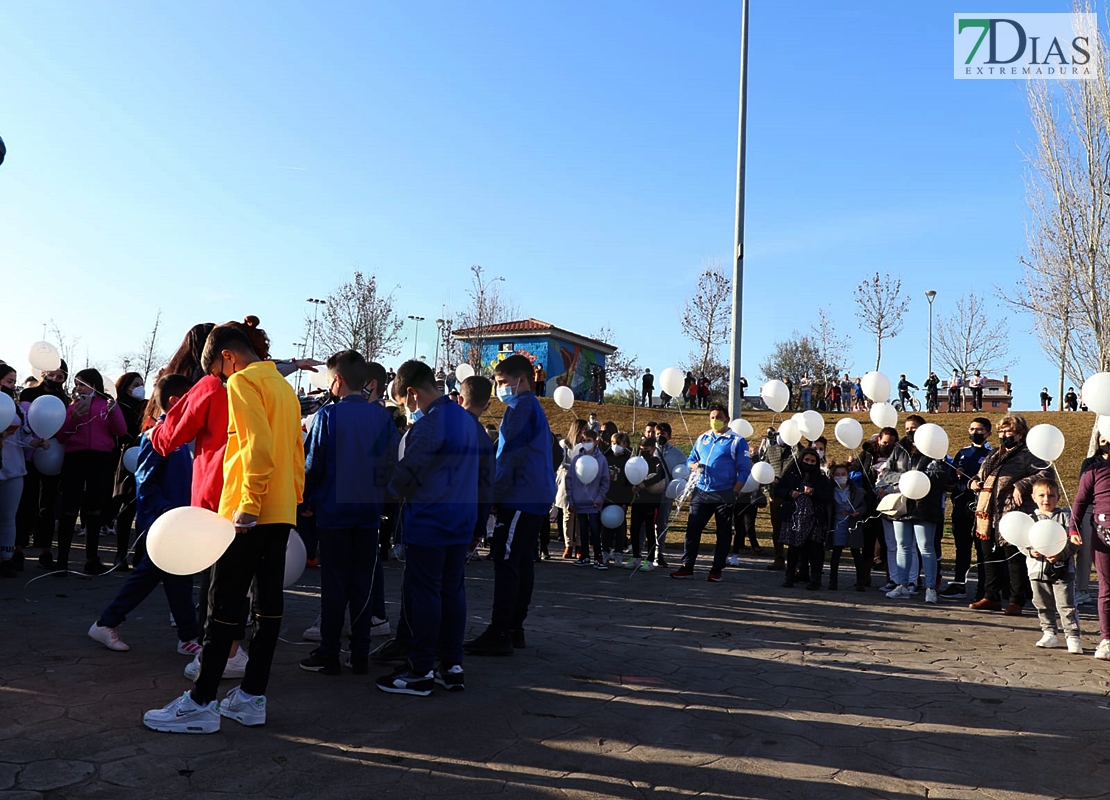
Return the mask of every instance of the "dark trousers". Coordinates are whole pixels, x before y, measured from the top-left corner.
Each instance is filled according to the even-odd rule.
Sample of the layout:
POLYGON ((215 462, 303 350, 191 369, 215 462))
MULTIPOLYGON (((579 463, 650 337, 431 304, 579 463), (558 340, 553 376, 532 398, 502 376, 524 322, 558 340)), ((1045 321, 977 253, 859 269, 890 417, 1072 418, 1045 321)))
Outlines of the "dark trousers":
POLYGON ((101 626, 115 628, 126 620, 126 615, 132 611, 153 592, 160 582, 163 586, 164 591, 177 627, 179 641, 186 642, 198 639, 200 632, 193 597, 193 575, 180 576, 162 572, 147 554, 130 573, 114 599, 102 613, 98 621, 101 626))
POLYGON ((602 551, 607 554, 614 552, 622 553, 627 545, 627 520, 623 518, 621 522, 617 527, 613 528, 602 526, 601 537, 601 541, 602 551))
POLYGON ((1028 578, 1025 558, 1015 546, 1009 545, 998 546, 996 542, 986 563, 986 577, 985 596, 991 600, 999 600, 1006 589, 1008 569, 1009 597, 1010 602, 1022 606, 1028 596, 1026 589, 1028 578))
POLYGON ((600 561, 602 557, 601 528, 600 514, 596 513, 576 513, 577 525, 580 534, 583 557, 587 559, 592 545, 595 560, 600 561))
POLYGON ((726 564, 732 533, 732 517, 734 504, 728 503, 706 502, 699 499, 696 493, 695 498, 690 505, 682 564, 689 569, 693 569, 699 551, 702 533, 711 517, 715 518, 717 538, 711 570, 713 572, 721 572, 726 564))
POLYGON ((22 548, 29 545, 46 551, 50 550, 54 535, 58 512, 58 503, 61 480, 60 476, 44 476, 29 462, 24 480, 24 486, 17 515, 17 546, 22 548))
MULTIPOLYGON (((971 497, 969 493, 963 498, 953 500, 953 508, 951 521, 955 550, 955 571, 953 583, 966 584, 972 563, 972 550, 975 539, 974 535, 975 519, 974 512, 967 508, 965 500, 971 497)), ((985 573, 984 558, 980 558, 977 568, 978 583, 980 587, 985 586, 985 573)))
POLYGON ((808 541, 801 545, 792 545, 787 548, 787 569, 786 574, 788 580, 806 580, 819 583, 824 564, 824 547, 821 542, 813 541, 808 541))
POLYGON ((317 538, 321 563, 321 654, 338 657, 344 620, 349 611, 351 622, 350 648, 352 656, 365 656, 369 653, 371 620, 373 613, 373 591, 379 567, 378 548, 378 529, 368 528, 323 529, 317 528, 317 538))
POLYGON ((58 536, 58 562, 60 566, 68 564, 70 549, 79 513, 85 526, 86 542, 86 562, 98 562, 100 529, 110 501, 114 474, 114 456, 113 452, 87 451, 66 453, 61 479, 62 510, 59 521, 58 536))
MULTIPOLYGON (((411 632, 409 662, 413 672, 422 675, 432 671, 437 655, 444 666, 462 665, 462 647, 466 622, 466 602, 464 584, 464 570, 469 543, 443 546, 423 546, 405 543, 405 566, 402 589, 408 610, 411 632)), ((532 564, 532 556, 530 551, 527 557, 532 564)))
POLYGON ((772 541, 776 560, 783 560, 785 553, 784 546, 780 540, 781 528, 781 501, 774 499, 770 499, 769 504, 769 512, 772 528, 772 541))
POLYGON ((978 412, 982 410, 983 396, 983 388, 972 388, 972 400, 973 410, 978 412))
POLYGON ((656 517, 659 507, 657 502, 652 501, 648 503, 635 503, 631 504, 629 532, 632 546, 632 554, 634 558, 641 558, 645 542, 650 553, 653 549, 653 545, 655 541, 656 517))
POLYGON ((237 533, 230 546, 212 568, 209 595, 209 614, 206 627, 200 674, 192 691, 192 699, 200 705, 216 699, 219 683, 226 665, 232 642, 245 638, 245 620, 249 610, 255 619, 250 655, 240 689, 249 695, 265 695, 282 620, 286 549, 292 522, 260 525, 243 533, 237 533), (247 598, 253 583, 253 608, 247 598))
POLYGON ((490 626, 493 631, 501 633, 522 629, 527 615, 534 587, 534 555, 539 530, 544 516, 502 507, 498 512, 490 552, 494 565, 494 595, 490 626))
POLYGON ((752 550, 760 548, 756 533, 756 520, 758 509, 752 504, 741 506, 738 502, 734 515, 733 521, 735 531, 731 551, 735 554, 744 548, 745 537, 750 543, 752 550))

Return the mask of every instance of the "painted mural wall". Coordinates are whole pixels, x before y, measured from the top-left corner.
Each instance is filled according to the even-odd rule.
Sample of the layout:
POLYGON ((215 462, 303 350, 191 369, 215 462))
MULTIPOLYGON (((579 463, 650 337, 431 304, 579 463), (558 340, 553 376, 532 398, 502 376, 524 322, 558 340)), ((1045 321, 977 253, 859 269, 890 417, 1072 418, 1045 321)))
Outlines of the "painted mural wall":
POLYGON ((588 377, 592 366, 596 364, 604 368, 605 355, 589 347, 571 343, 556 337, 519 337, 490 340, 486 342, 482 352, 482 363, 490 370, 510 355, 519 354, 528 358, 533 364, 541 363, 547 374, 546 396, 550 397, 556 387, 566 385, 574 391, 576 397, 585 401, 588 389, 588 377))

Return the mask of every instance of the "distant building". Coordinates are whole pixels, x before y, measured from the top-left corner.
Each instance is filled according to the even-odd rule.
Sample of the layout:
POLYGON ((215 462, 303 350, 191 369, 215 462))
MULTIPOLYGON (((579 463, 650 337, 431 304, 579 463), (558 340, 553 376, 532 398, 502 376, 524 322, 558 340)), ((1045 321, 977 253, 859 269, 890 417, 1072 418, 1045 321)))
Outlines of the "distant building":
MULTIPOLYGON (((982 409, 983 413, 1008 413, 1013 405, 1012 387, 1006 374, 1002 380, 988 378, 983 391, 983 402, 982 409)), ((943 385, 939 390, 939 412, 945 412, 949 411, 948 394, 947 390, 943 385)), ((962 399, 963 411, 968 412, 972 410, 972 390, 965 385, 962 399)))
POLYGON ((501 361, 513 354, 522 354, 535 364, 541 364, 547 375, 545 395, 549 397, 557 386, 570 386, 577 399, 593 398, 593 388, 589 378, 596 373, 595 367, 605 370, 605 358, 615 352, 617 348, 606 343, 559 328, 547 322, 535 319, 526 319, 489 325, 482 332, 474 328, 452 330, 452 337, 464 344, 464 361, 472 362, 470 355, 473 348, 480 347, 481 351, 479 360, 484 372, 488 373, 501 361))

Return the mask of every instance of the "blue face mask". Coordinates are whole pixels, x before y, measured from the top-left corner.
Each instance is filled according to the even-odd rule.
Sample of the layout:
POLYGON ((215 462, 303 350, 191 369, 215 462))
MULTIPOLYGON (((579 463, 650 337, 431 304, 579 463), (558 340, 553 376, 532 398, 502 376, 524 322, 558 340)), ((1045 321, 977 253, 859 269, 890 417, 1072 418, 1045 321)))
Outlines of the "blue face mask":
POLYGON ((422 410, 418 408, 417 410, 408 412, 408 419, 410 424, 414 424, 422 418, 423 418, 425 414, 422 410))
POLYGON ((499 400, 511 407, 517 402, 518 397, 515 393, 517 388, 506 386, 499 386, 496 390, 496 394, 499 400))

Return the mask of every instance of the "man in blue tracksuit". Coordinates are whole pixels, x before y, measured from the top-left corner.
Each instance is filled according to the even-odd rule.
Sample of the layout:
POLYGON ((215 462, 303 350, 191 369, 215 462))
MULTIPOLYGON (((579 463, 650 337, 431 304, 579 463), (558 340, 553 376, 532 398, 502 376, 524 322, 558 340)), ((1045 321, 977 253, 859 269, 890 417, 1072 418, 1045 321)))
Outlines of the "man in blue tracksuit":
POLYGON ((670 574, 672 578, 685 578, 694 575, 693 569, 698 553, 702 533, 711 515, 716 519, 717 539, 712 566, 708 578, 709 582, 720 582, 731 542, 732 513, 736 500, 751 472, 751 462, 748 442, 728 428, 729 417, 725 407, 716 404, 710 407, 709 417, 711 430, 698 437, 687 461, 688 465, 698 476, 690 506, 682 565, 670 574))
POLYGON ((392 416, 380 403, 368 401, 363 390, 369 386, 374 397, 385 387, 385 369, 378 363, 368 363, 358 351, 348 350, 332 355, 326 363, 330 394, 338 400, 317 410, 306 448, 305 466, 304 515, 314 518, 321 556, 321 645, 299 664, 303 670, 340 675, 340 640, 346 612, 351 618, 350 663, 355 674, 367 674, 374 597, 384 600, 383 571, 379 557, 379 527, 387 489, 395 467, 399 438, 392 416))
POLYGON ((399 367, 391 389, 395 400, 406 409, 414 423, 406 438, 404 454, 398 462, 390 489, 404 501, 401 518, 406 563, 401 587, 411 634, 408 663, 377 680, 377 687, 385 692, 428 696, 436 683, 451 691, 464 688, 462 660, 466 615, 464 568, 477 517, 479 478, 478 428, 472 416, 457 403, 440 393, 430 366, 414 359, 399 367))
POLYGON ((502 420, 496 463, 493 498, 496 520, 490 549, 495 573, 494 595, 491 623, 483 633, 464 645, 467 652, 476 655, 511 655, 514 648, 525 647, 523 623, 527 615, 534 584, 534 562, 540 528, 547 524, 547 516, 554 501, 556 489, 551 454, 551 433, 543 410, 532 391, 533 368, 526 356, 514 355, 499 363, 494 372, 497 396, 508 406, 502 420))

